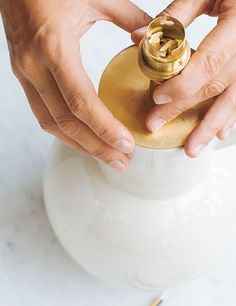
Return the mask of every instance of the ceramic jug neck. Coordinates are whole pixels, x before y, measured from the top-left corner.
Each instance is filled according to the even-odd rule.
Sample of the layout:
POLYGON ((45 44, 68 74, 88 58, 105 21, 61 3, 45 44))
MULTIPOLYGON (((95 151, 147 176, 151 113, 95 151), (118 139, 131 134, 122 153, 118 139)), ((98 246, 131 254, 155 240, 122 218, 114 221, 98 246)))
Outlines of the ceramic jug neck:
POLYGON ((124 174, 118 174, 108 166, 100 163, 100 168, 112 185, 136 196, 150 197, 169 198, 185 192, 191 188, 193 188, 204 179, 211 165, 211 157, 213 150, 213 146, 209 145, 198 158, 194 159, 187 157, 182 148, 166 150, 156 150, 137 147, 128 169, 124 174))

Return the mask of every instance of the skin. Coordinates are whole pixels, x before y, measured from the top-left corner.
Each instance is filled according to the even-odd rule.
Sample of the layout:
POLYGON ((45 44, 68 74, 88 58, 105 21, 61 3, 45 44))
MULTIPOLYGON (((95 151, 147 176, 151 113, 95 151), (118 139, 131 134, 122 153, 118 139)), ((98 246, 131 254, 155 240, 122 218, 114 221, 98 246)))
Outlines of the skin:
POLYGON ((151 21, 151 17, 128 0, 108 0, 49 0, 45 1, 37 0, 0 0, 0 7, 9 47, 10 55, 13 71, 23 87, 32 109, 42 129, 54 135, 68 145, 103 161, 111 166, 118 172, 124 172, 128 166, 129 154, 134 150, 134 140, 129 131, 117 120, 113 116, 98 98, 95 90, 83 67, 80 55, 80 49, 79 40, 94 23, 100 20, 110 21, 126 31, 131 32, 146 25, 151 21))
MULTIPOLYGON (((139 43, 145 32, 145 26, 151 21, 151 17, 127 0, 119 0, 119 6, 116 0, 49 0, 45 1, 35 0, 0 0, 0 7, 8 42, 12 66, 13 70, 23 87, 32 109, 42 129, 54 135, 68 145, 103 161, 119 172, 123 172, 127 169, 130 155, 134 148, 134 141, 128 130, 112 116, 97 96, 94 88, 83 67, 80 55, 79 40, 94 23, 100 20, 106 20, 112 22, 128 32, 133 32, 132 37, 135 43, 139 43)), ((202 42, 193 56, 189 64, 181 74, 159 86, 154 93, 154 99, 157 105, 149 114, 146 121, 147 128, 151 131, 157 130, 160 125, 173 119, 181 113, 199 103, 211 97, 215 97, 215 101, 206 116, 188 138, 185 145, 185 152, 191 157, 196 157, 215 135, 223 140, 227 137, 236 120, 236 55, 235 50, 236 36, 234 32, 236 27, 236 0, 175 0, 161 14, 170 15, 178 19, 187 27, 198 15, 205 14, 219 17, 217 26, 202 42)))
MULTIPOLYGON (((202 14, 206 14, 210 16, 218 16, 218 24, 202 42, 192 57, 190 62, 181 74, 166 82, 158 86, 154 93, 154 99, 157 106, 154 107, 146 119, 146 126, 151 131, 157 131, 164 123, 173 119, 185 111, 191 108, 197 104, 209 98, 215 98, 213 104, 205 117, 194 130, 188 138, 185 144, 185 150, 187 155, 191 157, 195 157, 199 155, 202 149, 216 136, 222 140, 226 139, 236 122, 236 18, 236 0, 176 0, 169 5, 162 13, 177 18, 187 27, 194 19, 202 14)), ((139 43, 145 32, 145 28, 142 28, 132 34, 133 42, 139 43)))

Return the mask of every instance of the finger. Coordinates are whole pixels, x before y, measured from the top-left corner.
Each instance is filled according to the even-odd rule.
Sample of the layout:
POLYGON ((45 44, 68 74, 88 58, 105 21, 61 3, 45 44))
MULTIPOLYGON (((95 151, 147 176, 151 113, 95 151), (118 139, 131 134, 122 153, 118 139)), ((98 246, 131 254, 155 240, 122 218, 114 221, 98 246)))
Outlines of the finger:
POLYGON ((186 154, 190 156, 190 157, 194 157, 198 156, 201 151, 212 139, 222 129, 223 129, 226 123, 236 111, 236 83, 233 83, 225 92, 218 97, 204 118, 190 135, 186 142, 185 147, 186 154))
POLYGON ((140 28, 137 30, 131 33, 131 38, 133 42, 137 45, 139 45, 141 41, 146 34, 147 28, 147 26, 140 28))
POLYGON ((210 1, 206 1, 186 0, 187 1, 179 0, 175 0, 166 7, 159 15, 165 15, 173 17, 177 19, 186 27, 191 23, 199 16, 209 11, 211 6, 210 1))
POLYGON ((60 90, 68 106, 75 117, 76 117, 84 123, 102 140, 114 148, 126 154, 128 154, 132 152, 134 148, 134 141, 131 134, 124 125, 119 122, 105 106, 97 96, 94 88, 82 66, 78 55, 72 52, 69 55, 67 51, 67 54, 61 55, 63 63, 57 64, 56 68, 52 66, 52 62, 49 63, 49 66, 60 90))
POLYGON ((48 72, 44 71, 44 75, 41 80, 37 80, 35 85, 43 101, 57 125, 61 130, 65 134, 87 150, 91 155, 103 161, 111 166, 119 172, 123 172, 127 169, 128 165, 128 158, 126 155, 115 149, 114 149, 97 137, 89 127, 75 117, 71 112, 64 100, 59 90, 55 81, 49 71, 48 72))
POLYGON ((226 140, 230 134, 233 128, 234 129, 236 126, 236 113, 234 113, 227 122, 222 130, 221 130, 217 133, 217 137, 221 140, 226 140))
POLYGON ((189 63, 181 74, 166 82, 157 87, 153 96, 156 104, 167 103, 192 97, 207 83, 218 75, 230 61, 235 54, 235 48, 236 36, 226 35, 230 27, 236 26, 236 21, 234 21, 226 22, 222 21, 218 23, 217 27, 206 37, 192 57, 189 63))
MULTIPOLYGON (((176 0, 169 4, 168 7, 163 10, 158 16, 163 15, 169 16, 173 17, 177 19, 186 27, 197 17, 206 12, 209 10, 209 5, 207 1, 200 1, 190 0, 184 1, 180 0, 176 0)), ((142 27, 132 33, 131 38, 136 45, 138 45, 146 33, 147 27, 142 27)))
POLYGON ((146 120, 147 124, 147 128, 154 133, 158 129, 158 125, 154 123, 159 119, 168 122, 174 119, 179 115, 184 112, 203 101, 205 101, 209 99, 219 95, 230 85, 236 80, 236 57, 235 55, 231 62, 228 63, 223 71, 218 75, 203 86, 196 95, 187 99, 181 100, 176 100, 170 103, 164 104, 159 104, 158 107, 154 107, 150 112, 146 120))
MULTIPOLYGON (((110 1, 103 0, 102 3, 105 8, 106 6, 106 14, 107 18, 115 24, 122 28, 128 32, 132 33, 134 31, 139 28, 147 25, 151 22, 152 18, 145 12, 136 5, 130 1, 126 0, 121 0, 118 2, 114 0, 110 1)), ((104 12, 104 7, 103 10, 104 12)))
POLYGON ((198 102, 204 101, 212 97, 218 96, 219 95, 230 85, 236 81, 236 54, 227 64, 221 73, 211 79, 208 83, 204 84, 202 88, 198 91, 195 97, 197 98, 197 102, 200 103, 198 102))
MULTIPOLYGON (((218 96, 220 94, 231 84, 236 80, 236 54, 231 60, 217 76, 213 77, 210 81, 203 85, 203 87, 193 96, 193 103, 191 103, 189 103, 190 107, 194 105, 194 103, 198 103, 206 100, 212 97, 218 96)), ((181 103, 181 99, 175 100, 177 101, 174 101, 176 104, 181 103)), ((156 96, 157 93, 155 91, 154 96, 154 100, 158 100, 156 96)), ((164 101, 158 101, 160 102, 156 104, 165 104, 164 101)), ((190 98, 187 100, 191 100, 191 96, 190 98)))
POLYGON ((29 102, 31 108, 40 125, 40 126, 44 131, 53 135, 56 137, 68 146, 74 149, 80 150, 82 152, 88 154, 88 151, 86 150, 72 139, 63 133, 58 127, 56 123, 46 107, 37 91, 30 82, 25 79, 22 78, 19 80, 23 88, 29 102))

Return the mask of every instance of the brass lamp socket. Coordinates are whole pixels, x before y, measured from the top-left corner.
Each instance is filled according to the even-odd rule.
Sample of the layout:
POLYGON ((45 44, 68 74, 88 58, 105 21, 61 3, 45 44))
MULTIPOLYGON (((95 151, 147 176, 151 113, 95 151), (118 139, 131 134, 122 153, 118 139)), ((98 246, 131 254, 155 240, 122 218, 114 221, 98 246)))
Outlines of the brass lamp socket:
POLYGON ((168 16, 162 16, 153 20, 149 25, 145 36, 139 46, 139 54, 138 59, 140 68, 146 76, 157 84, 169 79, 178 74, 185 68, 191 56, 191 50, 185 36, 185 30, 182 24, 175 18, 168 16))

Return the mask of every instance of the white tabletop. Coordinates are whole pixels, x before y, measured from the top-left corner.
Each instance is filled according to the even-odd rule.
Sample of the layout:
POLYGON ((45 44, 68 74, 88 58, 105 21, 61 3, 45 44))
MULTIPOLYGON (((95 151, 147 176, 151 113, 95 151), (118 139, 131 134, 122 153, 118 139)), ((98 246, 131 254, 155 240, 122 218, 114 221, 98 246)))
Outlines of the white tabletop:
MULTIPOLYGON (((51 137, 42 133, 30 110, 21 88, 11 72, 7 48, 2 27, 0 31, 0 173, 0 306, 89 306, 93 305, 102 306, 148 306, 155 294, 114 288, 100 282, 89 275, 74 263, 58 243, 50 226, 44 209, 42 189, 42 175, 49 148, 52 141, 51 137)), ((218 306, 222 305, 233 306, 236 302, 234 294, 236 279, 236 270, 235 257, 232 253, 218 268, 199 280, 193 281, 184 287, 176 288, 163 305, 182 306, 218 306)), ((107 23, 101 22, 90 31, 82 43, 82 48, 85 65, 96 86, 101 73, 109 59, 120 50, 130 44, 129 35, 107 23), (94 54, 99 60, 94 61, 94 54)), ((188 33, 189 40, 192 46, 196 47, 205 34, 213 27, 215 20, 203 16, 190 29, 188 33)), ((169 1, 141 1, 133 1, 141 5, 152 15, 156 15, 169 1)))

